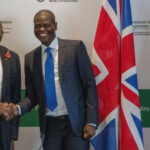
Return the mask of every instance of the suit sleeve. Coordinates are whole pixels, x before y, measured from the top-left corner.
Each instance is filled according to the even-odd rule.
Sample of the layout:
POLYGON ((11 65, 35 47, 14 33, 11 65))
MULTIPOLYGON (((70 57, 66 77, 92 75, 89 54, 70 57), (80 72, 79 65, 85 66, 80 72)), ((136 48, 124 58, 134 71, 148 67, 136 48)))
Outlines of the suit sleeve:
POLYGON ((25 78, 26 94, 25 99, 20 102, 19 105, 21 109, 21 115, 23 115, 28 112, 36 105, 37 105, 37 97, 35 93, 35 90, 32 77, 32 70, 31 72, 32 64, 31 66, 32 62, 31 64, 32 58, 31 59, 30 55, 26 55, 25 58, 25 78))
POLYGON ((85 46, 82 41, 81 41, 77 49, 77 55, 78 61, 77 61, 79 69, 80 78, 84 89, 85 95, 85 99, 86 117, 86 124, 89 123, 96 124, 97 126, 98 120, 98 112, 97 114, 98 106, 97 101, 98 101, 96 85, 94 76, 91 64, 91 62, 87 53, 85 46))
MULTIPOLYGON (((16 64, 15 63, 16 67, 15 80, 15 81, 13 85, 12 86, 12 102, 16 104, 20 101, 21 89, 21 77, 20 66, 20 62, 19 58, 17 54, 13 55, 15 56, 15 60, 16 64)), ((12 138, 13 140, 17 140, 18 138, 19 122, 19 117, 17 117, 13 119, 12 122, 12 138)))

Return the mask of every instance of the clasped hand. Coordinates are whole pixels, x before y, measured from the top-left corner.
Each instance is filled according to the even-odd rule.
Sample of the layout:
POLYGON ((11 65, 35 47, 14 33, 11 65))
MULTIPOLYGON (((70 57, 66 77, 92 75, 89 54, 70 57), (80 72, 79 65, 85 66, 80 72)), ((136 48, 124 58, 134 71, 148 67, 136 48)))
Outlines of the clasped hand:
POLYGON ((9 103, 4 103, 0 102, 0 117, 1 117, 5 120, 10 120, 15 117, 19 114, 19 111, 17 105, 16 105, 12 103, 11 103, 7 104, 9 103))

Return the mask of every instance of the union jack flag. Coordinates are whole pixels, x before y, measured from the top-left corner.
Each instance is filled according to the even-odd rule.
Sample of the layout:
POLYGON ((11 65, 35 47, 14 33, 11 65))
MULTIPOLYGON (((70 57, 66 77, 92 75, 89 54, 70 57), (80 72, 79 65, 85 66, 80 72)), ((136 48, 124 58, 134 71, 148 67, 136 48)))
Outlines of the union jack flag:
POLYGON ((100 16, 96 33, 94 43, 94 47, 92 55, 92 63, 96 82, 97 86, 98 96, 98 105, 99 125, 96 131, 96 135, 91 139, 91 149, 96 150, 144 150, 143 143, 142 129, 140 112, 140 108, 138 90, 136 68, 134 48, 132 21, 131 13, 130 0, 103 0, 100 16))

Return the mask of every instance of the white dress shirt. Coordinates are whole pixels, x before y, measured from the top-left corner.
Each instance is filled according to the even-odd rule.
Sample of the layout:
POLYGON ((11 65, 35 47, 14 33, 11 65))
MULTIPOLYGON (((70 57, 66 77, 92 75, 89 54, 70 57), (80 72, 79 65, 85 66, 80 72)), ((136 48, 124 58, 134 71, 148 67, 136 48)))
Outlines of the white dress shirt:
MULTIPOLYGON (((52 57, 53 55, 54 65, 54 71, 55 85, 56 93, 57 103, 57 107, 53 110, 55 111, 50 111, 47 107, 47 111, 46 115, 55 116, 65 115, 68 114, 67 111, 66 105, 64 99, 62 95, 62 93, 59 80, 58 64, 58 39, 56 36, 49 46, 52 50, 51 51, 52 57)), ((45 63, 47 56, 47 52, 45 50, 47 47, 46 46, 42 44, 41 47, 42 45, 42 69, 44 81, 45 83, 45 63)))

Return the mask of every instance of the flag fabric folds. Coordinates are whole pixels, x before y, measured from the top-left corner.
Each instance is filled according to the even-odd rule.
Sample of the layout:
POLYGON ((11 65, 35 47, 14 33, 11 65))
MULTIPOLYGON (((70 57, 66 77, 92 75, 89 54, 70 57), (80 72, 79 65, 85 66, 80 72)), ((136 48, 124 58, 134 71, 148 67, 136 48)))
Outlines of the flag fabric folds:
POLYGON ((103 0, 101 11, 94 42, 94 46, 92 54, 92 64, 96 82, 97 86, 98 96, 98 105, 99 125, 96 131, 96 135, 91 139, 91 149, 96 150, 131 150, 143 150, 143 141, 141 120, 140 113, 139 97, 138 92, 137 79, 135 59, 134 46, 132 23, 130 0, 103 0))
POLYGON ((134 41, 132 23, 131 9, 130 4, 130 0, 122 0, 122 27, 121 25, 122 30, 122 34, 121 59, 121 122, 120 120, 121 125, 120 148, 120 150, 125 150, 129 149, 136 150, 143 150, 143 140, 142 129, 141 120, 140 109, 139 98, 138 89, 137 78, 136 67, 135 58, 134 45, 134 41))

